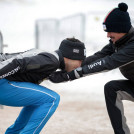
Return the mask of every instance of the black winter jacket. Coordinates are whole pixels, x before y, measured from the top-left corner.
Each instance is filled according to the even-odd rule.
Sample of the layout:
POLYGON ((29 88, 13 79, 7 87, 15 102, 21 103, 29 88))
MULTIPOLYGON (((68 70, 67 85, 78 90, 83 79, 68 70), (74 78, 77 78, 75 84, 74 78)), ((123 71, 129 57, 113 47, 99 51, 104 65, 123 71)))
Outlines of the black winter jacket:
POLYGON ((57 70, 57 69, 61 69, 63 70, 65 66, 64 65, 64 60, 60 51, 59 50, 51 53, 40 51, 42 50, 33 49, 23 53, 9 54, 1 54, 0 57, 0 79, 5 78, 12 81, 17 81, 30 82, 39 84, 53 72, 57 70))
POLYGON ((91 56, 87 57, 85 61, 83 63, 83 72, 86 76, 88 73, 88 75, 99 72, 111 70, 119 67, 120 70, 123 75, 128 79, 132 81, 134 81, 134 28, 132 27, 128 33, 123 37, 120 39, 114 44, 113 44, 111 40, 108 45, 107 45, 100 51, 91 56))

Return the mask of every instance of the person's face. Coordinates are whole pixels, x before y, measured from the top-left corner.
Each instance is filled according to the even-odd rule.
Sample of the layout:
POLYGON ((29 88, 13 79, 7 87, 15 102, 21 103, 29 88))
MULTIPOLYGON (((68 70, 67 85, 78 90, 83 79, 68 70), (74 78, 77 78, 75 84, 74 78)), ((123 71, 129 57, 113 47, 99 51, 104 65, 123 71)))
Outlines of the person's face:
POLYGON ((65 65, 65 69, 68 73, 69 72, 81 66, 82 62, 82 60, 72 60, 64 57, 65 65))
POLYGON ((119 33, 111 32, 107 32, 107 37, 110 38, 113 43, 114 45, 116 41, 123 37, 126 33, 119 33))

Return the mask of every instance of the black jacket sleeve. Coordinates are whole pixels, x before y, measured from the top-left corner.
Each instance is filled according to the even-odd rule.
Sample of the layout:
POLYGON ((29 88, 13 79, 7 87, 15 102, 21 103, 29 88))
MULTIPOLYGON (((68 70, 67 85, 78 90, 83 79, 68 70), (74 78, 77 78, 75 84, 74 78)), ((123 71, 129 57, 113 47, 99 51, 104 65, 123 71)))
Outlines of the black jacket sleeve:
POLYGON ((117 52, 112 54, 113 55, 108 55, 103 58, 101 58, 95 61, 90 64, 86 65, 85 64, 82 68, 84 74, 91 74, 103 71, 106 71, 114 69, 118 67, 120 67, 130 63, 134 61, 134 43, 133 43, 126 45, 121 49, 117 52))
POLYGON ((111 43, 109 43, 109 44, 102 48, 102 50, 97 52, 93 55, 87 57, 82 64, 82 66, 88 64, 89 64, 95 61, 108 55, 112 55, 110 54, 114 53, 114 49, 111 43))

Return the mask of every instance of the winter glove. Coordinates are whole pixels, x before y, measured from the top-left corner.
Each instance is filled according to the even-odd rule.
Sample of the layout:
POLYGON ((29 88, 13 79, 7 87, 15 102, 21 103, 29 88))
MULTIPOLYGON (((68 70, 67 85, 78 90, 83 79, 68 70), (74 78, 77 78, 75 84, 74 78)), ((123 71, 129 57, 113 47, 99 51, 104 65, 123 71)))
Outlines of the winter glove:
POLYGON ((78 79, 78 78, 83 77, 83 71, 82 67, 78 67, 80 68, 77 68, 74 70, 70 72, 62 71, 58 71, 53 73, 49 76, 49 80, 55 83, 65 82, 66 81, 78 79))
POLYGON ((84 65, 86 66, 76 68, 76 69, 70 72, 68 72, 69 78, 70 80, 74 80, 87 75, 88 73, 89 75, 89 69, 87 65, 84 65))
POLYGON ((50 81, 54 83, 58 83, 62 82, 69 81, 69 76, 67 72, 65 71, 58 71, 53 73, 48 77, 50 81))
POLYGON ((82 67, 78 67, 80 68, 77 68, 74 70, 70 72, 68 72, 69 78, 70 80, 74 80, 79 78, 83 76, 83 72, 82 67))

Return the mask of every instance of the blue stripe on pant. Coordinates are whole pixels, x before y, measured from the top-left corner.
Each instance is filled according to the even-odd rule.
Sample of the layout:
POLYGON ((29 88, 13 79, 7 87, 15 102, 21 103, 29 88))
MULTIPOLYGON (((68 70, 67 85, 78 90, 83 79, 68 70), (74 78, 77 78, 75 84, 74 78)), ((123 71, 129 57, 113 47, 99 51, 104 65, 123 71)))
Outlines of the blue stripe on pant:
POLYGON ((46 123, 55 111, 58 106, 60 100, 60 96, 55 92, 42 86, 31 83, 25 82, 17 82, 9 81, 5 79, 1 79, 3 80, 0 80, 0 104, 6 105, 9 106, 21 107, 22 106, 23 108, 18 117, 13 125, 8 128, 5 134, 39 134, 41 130, 46 123))

